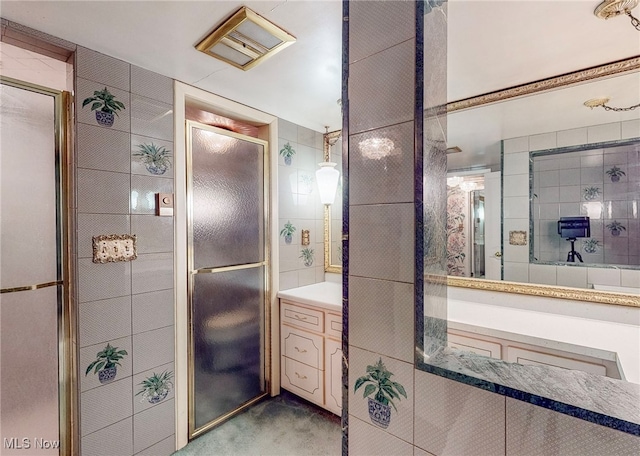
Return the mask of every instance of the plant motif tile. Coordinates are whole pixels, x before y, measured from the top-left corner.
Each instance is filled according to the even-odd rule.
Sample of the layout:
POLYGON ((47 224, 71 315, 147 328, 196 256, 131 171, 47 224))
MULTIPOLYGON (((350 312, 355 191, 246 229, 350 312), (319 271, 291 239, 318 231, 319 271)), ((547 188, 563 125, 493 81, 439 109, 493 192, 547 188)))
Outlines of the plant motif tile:
POLYGON ((280 231, 280 235, 284 238, 286 244, 291 244, 293 238, 292 237, 293 233, 296 231, 296 227, 292 225, 291 221, 287 221, 284 226, 284 228, 280 231))
POLYGON ((594 239, 587 239, 583 241, 583 249, 585 253, 589 253, 592 254, 597 252, 600 248, 600 244, 598 240, 594 239))
POLYGON ((584 188, 583 192, 583 196, 585 200, 590 201, 594 200, 600 197, 601 193, 600 187, 596 187, 592 186, 584 188))
POLYGON ((85 98, 82 105, 83 109, 90 104, 90 110, 95 112, 95 119, 98 125, 106 127, 112 127, 116 116, 118 116, 118 111, 126 109, 125 104, 118 100, 116 98, 105 86, 104 89, 94 91, 92 96, 85 98))
POLYGON ((292 158, 295 154, 296 152, 290 144, 288 141, 279 152, 282 157, 283 157, 285 164, 285 165, 290 166, 292 162, 292 158))
POLYGON ((606 228, 610 231, 611 235, 617 237, 621 235, 623 231, 626 231, 626 227, 620 222, 619 223, 616 219, 614 221, 606 225, 606 228))
POLYGON ((626 176, 626 174, 622 169, 617 166, 613 166, 613 167, 606 171, 606 173, 610 178, 611 182, 619 182, 622 176, 626 176))
POLYGON ((139 162, 143 164, 147 172, 157 176, 164 175, 169 168, 171 168, 171 150, 162 145, 157 144, 150 140, 148 142, 144 142, 137 144, 132 152, 132 157, 139 162))
POLYGON ((314 259, 314 250, 310 248, 305 248, 301 250, 301 255, 298 257, 303 260, 303 264, 307 267, 309 267, 313 265, 314 259))
POLYGON ((154 373, 150 376, 146 378, 137 386, 141 387, 135 396, 141 395, 141 403, 146 401, 151 404, 155 404, 164 400, 173 389, 173 385, 172 381, 173 377, 173 371, 166 370, 160 374, 154 373))
POLYGON ((119 350, 118 347, 113 347, 108 342, 104 349, 96 354, 96 358, 87 368, 85 372, 85 377, 94 369, 94 374, 98 375, 100 383, 104 384, 113 381, 117 375, 117 366, 121 365, 119 361, 129 354, 126 350, 119 350))

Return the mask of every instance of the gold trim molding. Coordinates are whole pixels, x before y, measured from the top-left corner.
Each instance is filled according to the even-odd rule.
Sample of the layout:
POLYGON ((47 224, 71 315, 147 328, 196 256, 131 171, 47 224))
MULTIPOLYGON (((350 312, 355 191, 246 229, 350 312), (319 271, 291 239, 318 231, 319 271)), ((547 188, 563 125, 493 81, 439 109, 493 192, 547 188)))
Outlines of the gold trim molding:
POLYGON ((529 295, 533 296, 560 299, 567 299, 587 302, 635 307, 640 307, 640 297, 620 293, 601 291, 596 291, 589 289, 568 288, 556 286, 535 284, 534 285, 511 282, 482 279, 476 279, 447 276, 447 285, 452 286, 486 291, 501 292, 529 295))
POLYGON ((640 69, 640 56, 635 56, 630 58, 565 74, 497 91, 447 103, 447 112, 452 112, 478 106, 502 101, 543 91, 545 91, 604 77, 608 77, 631 71, 640 69))

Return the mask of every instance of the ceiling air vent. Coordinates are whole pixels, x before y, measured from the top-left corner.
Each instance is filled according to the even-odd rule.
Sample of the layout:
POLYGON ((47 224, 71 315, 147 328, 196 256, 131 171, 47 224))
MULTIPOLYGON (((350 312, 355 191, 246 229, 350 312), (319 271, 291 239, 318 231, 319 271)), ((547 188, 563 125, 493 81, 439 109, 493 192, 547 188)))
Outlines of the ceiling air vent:
POLYGON ((272 23, 246 7, 243 7, 234 14, 196 45, 196 49, 207 54, 244 70, 248 70, 296 41, 296 38, 272 23))

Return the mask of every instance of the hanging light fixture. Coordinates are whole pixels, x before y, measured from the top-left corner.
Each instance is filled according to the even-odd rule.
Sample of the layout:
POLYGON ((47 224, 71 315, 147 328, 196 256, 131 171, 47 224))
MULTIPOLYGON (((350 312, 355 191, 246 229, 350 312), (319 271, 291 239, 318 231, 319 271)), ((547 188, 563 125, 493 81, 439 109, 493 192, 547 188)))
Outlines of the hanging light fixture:
POLYGON ((336 168, 335 170, 336 162, 319 162, 320 169, 316 170, 316 180, 318 185, 320 198, 322 204, 328 205, 334 202, 340 174, 336 168))
POLYGON ((600 18, 605 19, 616 17, 623 14, 629 17, 633 26, 640 31, 640 20, 631 14, 631 10, 638 5, 639 0, 604 0, 594 11, 594 15, 600 18))
POLYGON ((640 104, 633 105, 628 107, 613 107, 606 104, 611 100, 607 97, 600 98, 596 98, 588 100, 584 102, 583 105, 592 109, 596 107, 601 107, 607 111, 616 111, 614 112, 630 111, 640 107, 640 104))

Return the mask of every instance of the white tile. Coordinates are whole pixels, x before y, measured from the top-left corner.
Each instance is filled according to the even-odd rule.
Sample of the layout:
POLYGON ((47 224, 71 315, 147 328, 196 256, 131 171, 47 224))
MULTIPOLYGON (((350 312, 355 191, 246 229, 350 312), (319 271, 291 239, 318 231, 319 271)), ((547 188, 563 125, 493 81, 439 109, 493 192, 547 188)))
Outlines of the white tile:
POLYGON ((355 277, 351 277, 349 287, 349 319, 350 323, 349 344, 372 351, 377 351, 384 355, 403 360, 410 363, 414 356, 414 296, 412 284, 355 277))
POLYGON ((570 146, 586 144, 587 142, 587 128, 579 128, 577 129, 565 130, 557 132, 557 147, 566 147, 570 146))
POLYGON ((367 366, 375 365, 381 360, 387 370, 393 374, 390 379, 403 387, 407 397, 402 396, 398 399, 394 399, 395 408, 391 405, 390 418, 386 432, 408 442, 412 441, 413 435, 412 423, 414 418, 413 377, 413 362, 409 363, 383 356, 378 353, 362 350, 350 344, 349 355, 349 414, 353 415, 366 423, 370 423, 378 429, 383 430, 381 426, 373 422, 368 410, 368 405, 370 397, 363 397, 363 393, 367 383, 363 384, 355 393, 354 389, 357 379, 367 375, 367 366))
POLYGON ((529 219, 529 197, 505 197, 503 200, 503 215, 506 220, 506 218, 529 219))
POLYGON ((528 174, 522 174, 518 175, 505 175, 503 181, 503 186, 505 190, 505 194, 509 196, 529 196, 529 178, 528 174))
POLYGON ((135 334, 173 325, 174 321, 174 308, 175 303, 174 290, 171 289, 155 292, 136 294, 132 296, 132 319, 133 323, 132 327, 134 335, 135 334))
POLYGON ((350 414, 349 419, 349 456, 409 456, 413 455, 413 446, 409 443, 391 435, 383 430, 357 418, 350 414))
POLYGON ((303 286, 310 285, 316 283, 316 273, 315 268, 311 267, 306 267, 303 269, 298 270, 298 286, 303 286))
POLYGON ((136 374, 173 361, 175 356, 174 349, 174 343, 175 337, 174 326, 163 328, 139 334, 133 335, 133 372, 136 374))
POLYGON ((414 456, 436 456, 431 453, 429 453, 425 451, 418 447, 415 447, 414 445, 414 456))
POLYGON ((131 296, 110 299, 83 303, 79 305, 79 347, 84 347, 124 337, 130 335, 131 329, 131 296), (107 320, 110 324, 104 324, 107 320))
POLYGON ((174 407, 174 399, 161 403, 156 406, 134 415, 134 452, 139 452, 161 441, 174 434, 175 430, 174 407))
POLYGON ((131 416, 132 414, 132 403, 131 399, 132 389, 131 377, 120 380, 117 380, 101 387, 97 388, 81 393, 80 410, 81 429, 83 437, 107 426, 109 426, 131 416))
POLYGON ((588 127, 588 143, 590 144, 608 141, 612 141, 621 139, 621 123, 618 122, 614 123, 606 124, 588 127))
POLYGON ((616 286, 621 286, 621 277, 620 270, 612 268, 604 268, 588 267, 587 278, 589 284, 611 285, 616 286))
POLYGON ((504 272, 504 281, 521 282, 529 282, 529 263, 524 263, 504 262, 503 270, 504 272))
POLYGON ((557 147, 556 132, 551 132, 553 133, 548 133, 536 135, 529 136, 529 150, 532 151, 539 150, 552 149, 557 147))
POLYGON ((298 274, 296 270, 293 271, 281 272, 279 276, 279 282, 280 290, 285 290, 298 287, 298 274))
POLYGON ((622 269, 621 272, 621 286, 627 287, 631 287, 640 288, 640 270, 632 270, 622 269))
POLYGON ((106 448, 111 454, 118 455, 129 455, 133 454, 133 434, 132 417, 128 418, 106 427, 83 437, 81 441, 83 456, 104 456, 106 448))
POLYGON ((176 450, 175 435, 172 435, 150 447, 136 454, 136 456, 169 456, 173 454, 176 450))
POLYGON ((504 166, 503 171, 504 175, 523 174, 529 174, 529 152, 520 152, 504 156, 504 166))
POLYGON ((640 137, 640 119, 635 119, 633 120, 625 121, 621 123, 621 139, 627 139, 640 137))
POLYGON ((505 262, 525 263, 529 263, 529 245, 522 246, 510 245, 508 241, 504 244, 503 257, 505 262))
POLYGON ((414 436, 414 444, 431 453, 438 455, 499 455, 505 452, 505 412, 505 397, 471 386, 421 371, 415 371, 416 390, 416 410, 414 436))
POLYGON ((552 454, 557 455, 595 456, 604 455, 635 455, 640 454, 640 437, 625 433, 517 400, 507 397, 506 418, 506 456, 517 456, 527 454, 548 455, 552 454))
POLYGON ((529 281, 532 283, 550 285, 556 285, 556 266, 551 265, 535 264, 529 264, 529 281))
POLYGON ((503 149, 505 154, 511 154, 521 152, 529 152, 529 139, 528 135, 523 137, 508 139, 503 141, 503 149))
POLYGON ((297 141, 297 125, 293 123, 283 119, 278 119, 278 134, 279 138, 282 138, 286 140, 293 141, 297 141))
POLYGON ((580 288, 587 288, 587 273, 588 271, 586 267, 558 266, 556 271, 557 277, 557 284, 561 286, 580 288))

